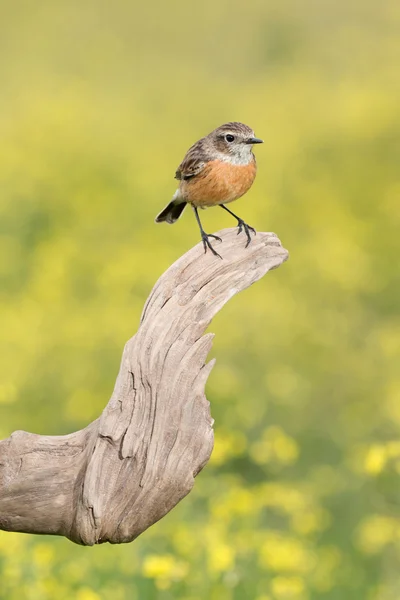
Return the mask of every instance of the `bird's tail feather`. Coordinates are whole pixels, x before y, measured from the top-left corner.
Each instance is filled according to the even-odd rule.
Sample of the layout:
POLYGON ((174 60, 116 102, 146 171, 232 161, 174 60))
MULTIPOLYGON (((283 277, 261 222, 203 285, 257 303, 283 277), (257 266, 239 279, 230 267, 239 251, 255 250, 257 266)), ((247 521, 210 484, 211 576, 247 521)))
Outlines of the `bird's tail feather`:
POLYGON ((164 221, 170 224, 172 224, 178 220, 186 206, 186 202, 179 200, 172 200, 157 216, 155 220, 157 222, 162 222, 164 221))

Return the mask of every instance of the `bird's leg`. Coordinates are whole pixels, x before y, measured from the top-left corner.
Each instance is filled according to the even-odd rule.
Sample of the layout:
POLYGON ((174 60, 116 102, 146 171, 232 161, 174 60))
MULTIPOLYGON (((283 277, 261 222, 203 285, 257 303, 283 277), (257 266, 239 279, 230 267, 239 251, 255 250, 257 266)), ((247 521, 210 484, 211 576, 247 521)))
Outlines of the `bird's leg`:
POLYGON ((197 207, 193 206, 193 208, 197 222, 199 226, 200 230, 205 253, 207 252, 207 246, 215 256, 217 256, 222 259, 222 258, 214 249, 211 244, 209 240, 210 237, 220 241, 222 241, 220 237, 211 234, 207 234, 204 230, 201 223, 197 207))
POLYGON ((251 240, 250 232, 254 233, 255 236, 256 234, 256 230, 252 227, 245 223, 243 220, 222 204, 218 205, 229 213, 235 218, 237 219, 238 223, 238 234, 242 232, 243 229, 247 237, 247 240, 246 247, 250 244, 251 240))

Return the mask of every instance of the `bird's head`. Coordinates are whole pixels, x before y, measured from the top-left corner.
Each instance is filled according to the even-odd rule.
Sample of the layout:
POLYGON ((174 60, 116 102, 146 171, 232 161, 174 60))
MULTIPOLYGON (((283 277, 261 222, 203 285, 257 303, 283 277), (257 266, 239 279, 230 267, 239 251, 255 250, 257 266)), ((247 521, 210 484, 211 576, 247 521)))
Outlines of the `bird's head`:
POLYGON ((219 127, 209 134, 210 141, 215 149, 220 155, 224 155, 228 158, 230 162, 234 162, 237 164, 247 164, 252 157, 252 148, 254 144, 264 143, 262 139, 256 138, 253 130, 248 126, 239 122, 229 122, 219 127))

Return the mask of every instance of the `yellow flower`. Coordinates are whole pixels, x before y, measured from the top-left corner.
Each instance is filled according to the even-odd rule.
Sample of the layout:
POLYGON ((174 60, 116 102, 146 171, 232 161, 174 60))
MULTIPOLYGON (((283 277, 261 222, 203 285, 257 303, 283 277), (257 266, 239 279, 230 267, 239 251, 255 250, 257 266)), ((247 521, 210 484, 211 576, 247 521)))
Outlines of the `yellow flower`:
POLYGON ((386 464, 387 460, 387 450, 384 445, 379 445, 377 444, 370 447, 366 456, 364 466, 366 472, 371 475, 378 475, 384 468, 386 464))
POLYGON ((89 587, 83 587, 77 592, 76 596, 76 600, 101 600, 101 596, 99 595, 89 587))
POLYGON ((259 561, 261 566, 273 571, 289 571, 302 573, 310 571, 315 566, 315 557, 306 547, 301 541, 289 536, 285 536, 278 532, 270 532, 265 536, 265 540, 260 549, 259 561))
POLYGON ((246 437, 240 432, 228 432, 218 431, 215 437, 215 443, 211 459, 212 463, 218 465, 222 464, 233 457, 240 456, 244 451, 246 447, 246 437))
POLYGON ((144 576, 150 578, 162 581, 165 588, 165 582, 169 580, 179 580, 183 578, 187 572, 187 568, 186 564, 180 561, 176 560, 174 556, 170 554, 158 555, 152 554, 154 555, 148 555, 144 560, 142 570, 144 576))
POLYGON ((235 555, 233 548, 222 542, 217 542, 210 545, 208 549, 208 565, 211 572, 217 573, 227 571, 233 568, 234 565, 235 555))
POLYGON ((400 524, 396 519, 384 516, 376 515, 371 515, 360 526, 357 536, 357 542, 362 551, 368 554, 375 554, 381 552, 384 547, 395 540, 400 529, 400 524))
POLYGON ((280 600, 293 599, 299 599, 304 597, 303 593, 305 589, 304 581, 299 577, 288 577, 278 576, 272 579, 271 586, 274 597, 280 600))
POLYGON ((40 543, 34 547, 33 552, 33 557, 34 561, 37 566, 45 566, 50 565, 53 561, 54 555, 54 551, 53 547, 48 544, 40 543))
POLYGON ((254 461, 259 464, 268 463, 273 461, 284 465, 291 464, 297 460, 299 453, 298 445, 294 439, 289 436, 279 427, 272 426, 265 430, 261 440, 253 444, 250 449, 250 454, 254 461))

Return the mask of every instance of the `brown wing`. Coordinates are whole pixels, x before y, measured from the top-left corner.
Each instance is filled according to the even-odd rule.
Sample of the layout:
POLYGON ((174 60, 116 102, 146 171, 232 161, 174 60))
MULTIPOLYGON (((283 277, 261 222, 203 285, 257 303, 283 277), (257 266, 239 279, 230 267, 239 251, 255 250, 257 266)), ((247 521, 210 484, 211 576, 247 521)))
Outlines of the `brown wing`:
POLYGON ((180 165, 179 166, 175 174, 175 178, 179 180, 188 180, 199 174, 203 169, 207 161, 203 147, 203 139, 201 139, 189 149, 180 165))

